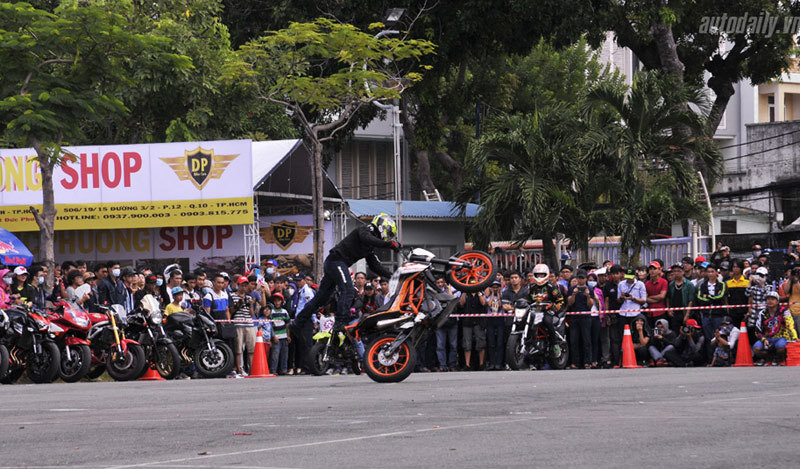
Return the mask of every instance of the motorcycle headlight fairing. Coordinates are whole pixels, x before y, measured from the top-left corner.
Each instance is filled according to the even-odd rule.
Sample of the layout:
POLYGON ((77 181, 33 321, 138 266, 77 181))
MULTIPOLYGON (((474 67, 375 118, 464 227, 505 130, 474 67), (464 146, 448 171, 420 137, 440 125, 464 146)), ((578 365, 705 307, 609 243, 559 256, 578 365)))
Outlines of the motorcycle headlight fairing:
POLYGON ((516 308, 514 309, 515 319, 521 319, 527 314, 528 310, 527 308, 516 308))
POLYGON ((163 317, 161 312, 158 308, 149 312, 149 319, 152 324, 154 325, 158 325, 162 321, 162 317, 163 317))

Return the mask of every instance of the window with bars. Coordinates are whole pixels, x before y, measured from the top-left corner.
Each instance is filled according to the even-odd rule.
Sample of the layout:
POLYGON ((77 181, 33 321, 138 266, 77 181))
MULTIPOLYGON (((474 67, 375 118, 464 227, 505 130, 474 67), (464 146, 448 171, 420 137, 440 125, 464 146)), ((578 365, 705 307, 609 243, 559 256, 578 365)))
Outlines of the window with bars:
POLYGON ((388 200, 394 198, 394 177, 393 148, 391 142, 377 141, 357 141, 346 144, 337 155, 337 181, 342 195, 346 198, 388 200))

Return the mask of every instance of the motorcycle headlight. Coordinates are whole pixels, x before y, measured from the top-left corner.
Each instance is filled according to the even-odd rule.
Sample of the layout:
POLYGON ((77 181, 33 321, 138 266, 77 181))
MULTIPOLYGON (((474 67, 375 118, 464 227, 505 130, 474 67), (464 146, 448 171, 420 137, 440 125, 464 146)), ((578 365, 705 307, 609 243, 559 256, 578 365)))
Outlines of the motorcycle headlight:
POLYGON ((515 317, 516 319, 520 319, 524 317, 527 314, 528 310, 527 308, 515 308, 514 311, 515 317))
POLYGON ((50 323, 49 326, 49 331, 52 333, 58 334, 59 333, 64 332, 64 329, 54 323, 50 323))
POLYGON ((90 323, 90 321, 88 317, 88 315, 75 315, 74 318, 75 323, 79 326, 83 328, 88 327, 90 323))
POLYGON ((158 325, 162 320, 162 314, 160 310, 154 310, 149 313, 149 317, 150 321, 153 325, 158 325))

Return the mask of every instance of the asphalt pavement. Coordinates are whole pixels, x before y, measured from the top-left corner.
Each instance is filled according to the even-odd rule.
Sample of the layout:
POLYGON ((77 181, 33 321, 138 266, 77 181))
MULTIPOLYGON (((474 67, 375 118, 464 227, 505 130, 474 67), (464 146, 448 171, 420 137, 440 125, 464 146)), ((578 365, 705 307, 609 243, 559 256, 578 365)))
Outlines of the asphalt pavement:
POLYGON ((762 368, 673 369, 418 373, 399 384, 376 384, 365 376, 304 376, 257 379, 233 379, 121 383, 109 382, 0 386, 0 467, 140 467, 163 468, 200 467, 272 468, 365 467, 452 467, 467 468, 520 467, 794 467, 800 457, 800 367, 766 367, 762 368))

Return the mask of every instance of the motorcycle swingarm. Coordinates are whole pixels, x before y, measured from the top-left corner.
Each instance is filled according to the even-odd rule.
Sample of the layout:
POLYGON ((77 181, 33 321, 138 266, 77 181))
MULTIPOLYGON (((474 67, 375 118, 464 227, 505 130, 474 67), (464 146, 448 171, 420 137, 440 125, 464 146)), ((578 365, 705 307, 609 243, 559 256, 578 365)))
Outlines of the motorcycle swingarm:
POLYGON ((413 345, 413 337, 418 334, 414 333, 419 329, 415 327, 407 331, 405 330, 401 331, 395 339, 385 353, 390 356, 396 353, 405 342, 411 339, 413 345))

